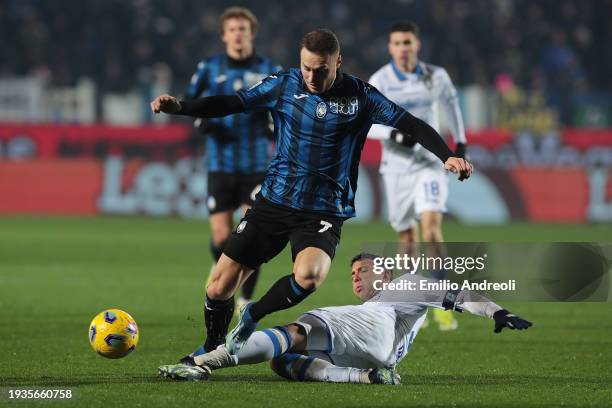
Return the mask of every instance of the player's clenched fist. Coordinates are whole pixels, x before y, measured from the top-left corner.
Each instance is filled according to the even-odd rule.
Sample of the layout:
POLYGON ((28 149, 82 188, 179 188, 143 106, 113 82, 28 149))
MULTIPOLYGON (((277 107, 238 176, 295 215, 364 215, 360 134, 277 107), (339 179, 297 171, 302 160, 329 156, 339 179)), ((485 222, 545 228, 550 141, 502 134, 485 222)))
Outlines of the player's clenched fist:
POLYGON ((154 113, 158 113, 162 112, 171 114, 179 112, 181 109, 181 105, 179 101, 175 97, 168 95, 161 95, 154 100, 150 104, 151 108, 154 113))
POLYGON ((458 180, 462 181, 469 178, 473 172, 473 165, 466 160, 462 158, 454 157, 450 157, 444 164, 444 168, 450 171, 455 174, 458 174, 458 180))

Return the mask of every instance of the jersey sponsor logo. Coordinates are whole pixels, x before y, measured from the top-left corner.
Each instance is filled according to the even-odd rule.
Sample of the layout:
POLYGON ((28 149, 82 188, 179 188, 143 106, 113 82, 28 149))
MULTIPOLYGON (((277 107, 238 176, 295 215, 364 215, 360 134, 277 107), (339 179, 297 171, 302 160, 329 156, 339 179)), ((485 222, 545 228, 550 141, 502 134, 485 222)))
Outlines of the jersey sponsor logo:
POLYGON ((316 114, 317 118, 321 119, 325 117, 327 113, 327 104, 324 102, 319 102, 316 107, 316 114))
POLYGON ((335 114, 344 115, 353 115, 357 113, 358 109, 358 97, 332 97, 329 101, 330 111, 335 114))
POLYGON ((299 94, 294 94, 293 97, 298 100, 301 99, 306 98, 310 95, 303 93, 299 94))
POLYGON ((245 228, 247 224, 247 221, 245 220, 243 220, 238 226, 236 230, 236 233, 240 234, 245 228))
POLYGON ((227 80, 228 76, 223 74, 218 76, 214 79, 214 82, 218 84, 219 83, 225 82, 227 80))

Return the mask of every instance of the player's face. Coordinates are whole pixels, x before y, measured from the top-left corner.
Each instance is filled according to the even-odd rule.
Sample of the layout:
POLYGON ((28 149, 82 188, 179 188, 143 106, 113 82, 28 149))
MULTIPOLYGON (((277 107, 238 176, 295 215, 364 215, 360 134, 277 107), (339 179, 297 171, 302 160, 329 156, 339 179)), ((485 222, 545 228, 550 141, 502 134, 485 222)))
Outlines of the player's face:
POLYGON ((300 53, 301 67, 301 72, 305 82, 308 91, 317 94, 322 93, 330 89, 336 77, 336 73, 341 64, 341 57, 338 52, 330 55, 321 55, 311 52, 305 48, 302 48, 300 53))
POLYGON ((364 260, 359 260, 353 263, 351 274, 352 285, 354 294, 363 301, 366 301, 372 297, 376 292, 374 288, 374 280, 381 279, 381 275, 374 274, 373 269, 373 261, 370 259, 362 259, 364 260))
POLYGON ((230 49, 237 51, 241 51, 246 48, 248 49, 252 48, 253 36, 250 21, 244 18, 229 18, 224 22, 223 29, 222 40, 230 49))
POLYGON ((413 32, 391 32, 389 39, 389 51, 395 64, 399 66, 404 66, 411 62, 416 62, 420 48, 420 42, 413 32))

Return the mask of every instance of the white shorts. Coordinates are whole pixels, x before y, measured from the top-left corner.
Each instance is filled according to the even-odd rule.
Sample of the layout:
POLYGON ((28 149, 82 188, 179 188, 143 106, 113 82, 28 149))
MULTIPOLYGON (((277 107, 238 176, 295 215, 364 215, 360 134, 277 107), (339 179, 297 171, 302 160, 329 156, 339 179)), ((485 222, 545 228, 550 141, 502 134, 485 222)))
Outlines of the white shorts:
MULTIPOLYGON (((387 367, 393 365, 407 353, 409 346, 403 347, 402 355, 398 356, 398 346, 404 345, 404 337, 396 337, 396 319, 391 309, 383 310, 366 310, 357 306, 341 306, 317 309, 302 315, 295 323, 303 327, 307 334, 307 342, 306 351, 312 356, 324 359, 339 367, 372 368, 387 367)), ((412 340, 420 328, 420 323, 412 336, 412 340)), ((415 321, 419 319, 421 315, 413 317, 415 321)), ((410 327, 414 325, 414 321, 409 323, 410 327)))
POLYGON ((393 229, 398 232, 405 231, 415 226, 422 213, 427 211, 445 213, 448 194, 448 176, 443 168, 424 167, 412 174, 392 173, 383 173, 382 177, 387 200, 389 220, 393 229))

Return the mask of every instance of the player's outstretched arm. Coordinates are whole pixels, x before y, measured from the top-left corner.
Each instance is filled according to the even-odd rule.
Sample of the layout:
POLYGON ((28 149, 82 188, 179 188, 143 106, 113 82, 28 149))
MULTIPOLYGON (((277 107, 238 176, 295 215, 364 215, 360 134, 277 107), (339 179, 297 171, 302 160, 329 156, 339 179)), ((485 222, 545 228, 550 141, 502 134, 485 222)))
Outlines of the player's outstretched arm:
MULTIPOLYGON (((396 125, 398 131, 405 135, 410 135, 417 142, 436 155, 444 164, 445 169, 457 174, 460 181, 467 179, 473 174, 473 165, 463 158, 459 157, 455 157, 455 153, 452 152, 442 137, 430 126, 424 121, 406 112, 396 125)), ((406 140, 412 139, 407 137, 406 140)))
POLYGON ((161 95, 151 102, 150 106, 154 113, 162 113, 208 118, 217 117, 221 117, 237 113, 244 112, 244 106, 238 95, 223 95, 206 97, 192 100, 183 100, 179 101, 176 97, 168 95, 161 95))
MULTIPOLYGON (((467 290, 443 290, 434 289, 430 290, 382 290, 372 299, 378 302, 399 303, 413 303, 428 307, 448 310, 465 311, 475 315, 489 318, 495 321, 495 333, 499 333, 504 328, 523 330, 531 327, 532 323, 508 311, 478 292, 467 290)), ((420 275, 408 273, 397 278, 393 282, 413 285, 417 287, 422 286, 423 281, 427 281, 427 286, 440 281, 433 278, 428 278, 420 275)))
MULTIPOLYGON (((495 322, 494 333, 500 333, 504 328, 508 328, 512 330, 525 330, 532 326, 532 322, 524 319, 499 306, 478 292, 468 291, 461 291, 458 295, 456 300, 455 307, 460 309, 469 311, 470 313, 491 318, 495 322)), ((447 293, 446 298, 449 297, 447 293)))

